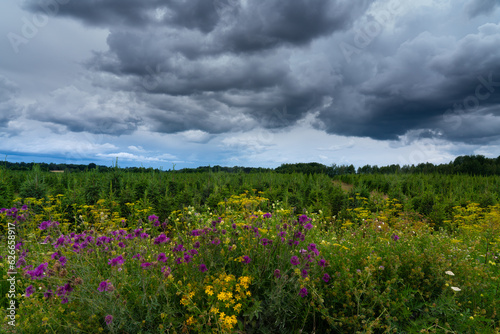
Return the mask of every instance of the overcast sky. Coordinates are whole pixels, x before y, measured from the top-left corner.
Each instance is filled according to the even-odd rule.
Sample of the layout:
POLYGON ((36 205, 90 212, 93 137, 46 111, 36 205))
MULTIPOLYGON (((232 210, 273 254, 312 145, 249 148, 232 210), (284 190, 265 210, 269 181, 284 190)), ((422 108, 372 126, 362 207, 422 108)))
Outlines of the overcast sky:
POLYGON ((120 166, 161 167, 165 169, 213 165, 278 167, 281 163, 310 162, 363 165, 416 164, 423 162, 447 163, 459 155, 474 154, 496 157, 500 155, 500 1, 496 0, 287 0, 9 0, 0 3, 0 154, 9 161, 112 164, 117 157, 120 166))

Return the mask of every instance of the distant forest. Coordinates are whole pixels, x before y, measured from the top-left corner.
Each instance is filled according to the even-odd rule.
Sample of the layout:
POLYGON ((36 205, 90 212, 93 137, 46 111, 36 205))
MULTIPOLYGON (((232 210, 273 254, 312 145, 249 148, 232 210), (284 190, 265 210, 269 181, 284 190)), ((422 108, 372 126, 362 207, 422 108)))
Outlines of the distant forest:
MULTIPOLYGON (((500 156, 496 158, 487 158, 482 155, 468 155, 457 157, 454 161, 444 164, 435 165, 431 163, 423 163, 416 165, 402 165, 394 164, 380 167, 376 165, 366 165, 362 167, 355 168, 354 165, 339 165, 335 164, 328 166, 316 162, 304 163, 283 164, 275 169, 269 168, 242 167, 238 166, 230 167, 225 167, 217 165, 213 166, 205 166, 194 168, 186 168, 174 171, 177 173, 195 173, 216 172, 239 173, 257 173, 274 171, 278 173, 292 174, 290 173, 321 174, 332 176, 354 174, 429 174, 437 173, 446 175, 461 174, 484 176, 500 175, 500 156)), ((91 163, 87 165, 81 164, 29 163, 22 162, 15 163, 4 161, 0 165, 9 170, 21 170, 29 171, 36 165, 43 171, 81 172, 95 170, 100 172, 104 172, 119 169, 137 173, 148 172, 152 171, 161 172, 161 170, 157 169, 141 167, 133 167, 121 168, 117 165, 111 167, 107 166, 98 165, 91 163)))

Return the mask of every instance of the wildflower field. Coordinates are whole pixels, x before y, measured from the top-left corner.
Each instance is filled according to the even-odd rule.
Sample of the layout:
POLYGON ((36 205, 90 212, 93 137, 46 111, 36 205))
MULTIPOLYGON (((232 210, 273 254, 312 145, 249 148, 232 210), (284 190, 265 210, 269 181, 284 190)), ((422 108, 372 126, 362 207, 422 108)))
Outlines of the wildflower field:
POLYGON ((98 192, 103 198, 85 203, 69 192, 33 197, 13 197, 11 205, 0 210, 1 333, 456 333, 500 333, 500 204, 468 201, 449 207, 447 214, 439 223, 409 207, 407 202, 374 192, 365 196, 359 192, 345 193, 340 210, 332 214, 335 202, 318 210, 298 209, 287 200, 270 200, 273 191, 271 183, 269 189, 238 191, 215 203, 183 206, 169 212, 159 212, 146 196, 129 203, 102 191, 98 192))

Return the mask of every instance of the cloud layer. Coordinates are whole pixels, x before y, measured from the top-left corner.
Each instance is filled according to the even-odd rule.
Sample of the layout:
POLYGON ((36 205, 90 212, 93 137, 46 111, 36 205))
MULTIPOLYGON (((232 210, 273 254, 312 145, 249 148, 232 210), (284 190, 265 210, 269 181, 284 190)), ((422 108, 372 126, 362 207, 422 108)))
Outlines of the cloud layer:
MULTIPOLYGON (((499 1, 469 0, 426 0, 416 3, 403 3, 393 0, 320 0, 316 1, 178 0, 159 1, 103 0, 81 1, 51 0, 43 3, 37 0, 22 1, 23 16, 7 27, 6 36, 13 32, 28 42, 19 45, 18 54, 8 54, 0 68, 8 73, 0 78, 0 136, 12 136, 21 119, 57 135, 77 133, 103 136, 116 150, 101 150, 99 157, 120 156, 126 159, 149 160, 145 152, 133 151, 134 143, 117 144, 112 138, 128 138, 148 133, 214 149, 222 156, 236 155, 244 146, 254 153, 268 151, 298 125, 325 134, 329 138, 346 138, 348 143, 368 139, 396 146, 431 140, 457 148, 473 144, 475 148, 496 147, 500 141, 500 8, 499 1), (24 72, 16 57, 34 62, 23 50, 40 48, 34 41, 45 40, 58 28, 79 22, 82 34, 98 31, 106 31, 105 47, 88 48, 88 55, 78 59, 78 73, 67 64, 54 76, 49 89, 27 89, 30 63, 24 72), (266 143, 251 137, 258 134, 274 133, 277 143, 266 143), (31 23, 37 30, 36 36, 27 38, 23 33, 31 23), (58 77, 66 77, 56 89, 58 77)), ((184 160, 177 151, 163 156, 160 160, 184 160)), ((74 57, 66 47, 58 46, 56 53, 74 57)), ((320 147, 347 147, 343 144, 330 143, 320 147)))

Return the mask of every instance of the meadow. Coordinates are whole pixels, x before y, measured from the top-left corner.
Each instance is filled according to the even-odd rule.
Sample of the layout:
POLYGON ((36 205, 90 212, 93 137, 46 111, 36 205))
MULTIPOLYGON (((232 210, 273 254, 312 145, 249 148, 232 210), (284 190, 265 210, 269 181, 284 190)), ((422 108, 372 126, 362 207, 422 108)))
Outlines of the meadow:
POLYGON ((500 277, 500 181, 498 176, 482 176, 429 174, 341 175, 334 177, 322 174, 261 172, 249 173, 202 172, 189 174, 153 171, 133 173, 118 169, 54 174, 35 168, 29 171, 0 170, 0 220, 1 332, 14 333, 500 333, 500 277), (15 301, 15 315, 13 321, 7 308, 15 301))

